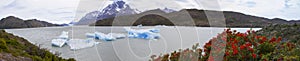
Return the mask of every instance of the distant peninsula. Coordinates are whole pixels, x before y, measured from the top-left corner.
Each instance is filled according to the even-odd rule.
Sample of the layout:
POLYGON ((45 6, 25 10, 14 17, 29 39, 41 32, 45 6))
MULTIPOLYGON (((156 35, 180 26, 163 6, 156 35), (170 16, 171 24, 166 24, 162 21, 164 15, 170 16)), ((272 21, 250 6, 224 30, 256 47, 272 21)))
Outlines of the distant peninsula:
POLYGON ((9 16, 0 20, 0 29, 8 29, 23 28, 28 28, 43 27, 49 27, 56 26, 60 26, 62 25, 49 23, 45 21, 41 21, 36 19, 25 20, 18 18, 14 16, 9 16))

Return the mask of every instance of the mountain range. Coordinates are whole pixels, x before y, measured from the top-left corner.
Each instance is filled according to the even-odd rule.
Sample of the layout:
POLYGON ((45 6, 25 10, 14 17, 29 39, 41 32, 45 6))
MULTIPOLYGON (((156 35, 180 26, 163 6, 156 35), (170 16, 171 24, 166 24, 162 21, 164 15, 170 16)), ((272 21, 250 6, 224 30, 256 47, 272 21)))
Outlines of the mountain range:
POLYGON ((192 26, 211 27, 218 27, 224 25, 225 25, 228 27, 261 27, 266 26, 272 24, 292 24, 296 23, 299 24, 300 22, 300 21, 296 20, 290 20, 290 21, 278 18, 271 19, 249 15, 237 12, 227 11, 218 11, 208 10, 188 9, 181 9, 183 10, 167 13, 164 12, 164 11, 157 9, 152 10, 147 11, 137 14, 131 15, 127 15, 115 17, 108 18, 100 20, 99 20, 95 23, 90 25, 101 26, 113 26, 111 25, 118 26, 127 26, 143 24, 143 25, 148 26, 163 25, 172 26, 176 25, 177 26, 192 26), (211 14, 207 14, 210 13, 220 13, 224 14, 223 18, 218 17, 221 15, 211 14), (209 19, 207 15, 209 15, 211 16, 209 19), (225 20, 226 21, 221 21, 221 20, 225 20), (209 25, 212 24, 214 25, 209 25))
POLYGON ((20 28, 27 28, 42 27, 48 27, 55 26, 59 26, 61 25, 49 23, 44 21, 41 21, 36 19, 24 20, 13 16, 9 16, 0 20, 0 29, 5 29, 20 28))

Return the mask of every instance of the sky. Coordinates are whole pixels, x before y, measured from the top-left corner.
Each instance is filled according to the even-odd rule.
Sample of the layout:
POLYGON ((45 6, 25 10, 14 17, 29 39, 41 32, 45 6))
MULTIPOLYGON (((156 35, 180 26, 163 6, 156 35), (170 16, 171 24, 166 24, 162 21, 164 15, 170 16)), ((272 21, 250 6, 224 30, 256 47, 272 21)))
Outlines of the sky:
MULTIPOLYGON (((160 8, 164 8, 166 7, 172 9, 179 10, 185 8, 193 8, 209 10, 228 11, 232 11, 239 12, 247 14, 252 15, 269 18, 271 19, 274 18, 280 18, 290 20, 300 20, 300 0, 123 0, 133 8, 143 11, 160 8)), ((43 21, 47 21, 53 23, 61 24, 64 23, 68 23, 72 21, 77 21, 87 13, 90 12, 103 9, 103 8, 114 1, 119 1, 117 0, 1 0, 0 3, 0 18, 4 18, 8 16, 15 16, 24 19, 38 19, 43 21)))

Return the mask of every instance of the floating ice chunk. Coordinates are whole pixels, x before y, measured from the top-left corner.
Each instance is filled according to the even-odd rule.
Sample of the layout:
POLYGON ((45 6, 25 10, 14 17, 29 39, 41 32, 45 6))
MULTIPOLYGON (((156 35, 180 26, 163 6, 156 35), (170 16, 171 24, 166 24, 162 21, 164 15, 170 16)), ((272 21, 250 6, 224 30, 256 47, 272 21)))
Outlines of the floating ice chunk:
POLYGON ((136 26, 138 27, 139 28, 140 28, 144 25, 141 24, 136 26))
POLYGON ((100 43, 101 42, 97 42, 92 39, 88 38, 90 39, 83 40, 85 39, 72 39, 68 41, 67 40, 67 45, 69 45, 71 50, 76 50, 86 48, 92 47, 100 43))
POLYGON ((125 29, 128 33, 128 37, 131 38, 138 38, 151 40, 150 39, 152 40, 153 39, 159 39, 160 38, 159 29, 154 28, 152 29, 138 29, 140 30, 133 29, 126 27, 125 28, 125 29))
POLYGON ((95 38, 96 36, 96 34, 94 33, 86 33, 86 37, 91 38, 95 38))
POLYGON ((152 28, 154 29, 149 29, 149 31, 155 33, 159 33, 161 31, 158 29, 152 28))
POLYGON ((112 41, 118 39, 125 38, 126 36, 127 35, 117 33, 113 33, 105 34, 100 32, 97 32, 93 33, 86 33, 86 36, 89 38, 94 38, 100 40, 108 41, 112 41))
POLYGON ((69 39, 68 32, 67 31, 63 31, 61 35, 58 37, 61 39, 69 39))
POLYGON ((157 25, 154 27, 167 27, 169 26, 163 25, 157 25))
POLYGON ((126 37, 126 35, 118 33, 109 33, 108 36, 111 36, 117 39, 121 39, 126 37))
POLYGON ((62 47, 64 44, 65 46, 65 44, 67 40, 68 39, 53 39, 51 42, 53 46, 62 47))
POLYGON ((52 45, 53 46, 62 47, 69 39, 68 32, 64 31, 63 31, 61 35, 56 39, 54 39, 51 41, 52 45))
POLYGON ((96 37, 94 38, 101 40, 108 41, 112 41, 117 39, 113 37, 100 32, 95 32, 96 37))

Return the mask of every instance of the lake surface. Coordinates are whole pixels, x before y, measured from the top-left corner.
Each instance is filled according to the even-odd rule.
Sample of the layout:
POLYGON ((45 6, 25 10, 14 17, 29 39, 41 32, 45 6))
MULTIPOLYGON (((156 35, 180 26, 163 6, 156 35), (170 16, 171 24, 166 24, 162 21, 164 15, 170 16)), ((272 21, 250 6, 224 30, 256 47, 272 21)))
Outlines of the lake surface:
MULTIPOLYGON (((52 47, 51 42, 51 40, 56 38, 60 35, 62 31, 68 31, 70 32, 69 36, 74 39, 86 39, 85 33, 92 33, 98 31, 96 32, 111 33, 109 32, 118 33, 122 33, 127 34, 127 32, 122 28, 124 27, 98 27, 78 26, 74 26, 72 27, 52 27, 40 28, 18 29, 6 29, 6 31, 13 34, 18 36, 23 37, 28 40, 32 43, 38 45, 39 45, 43 48, 46 48, 52 51, 60 52, 62 54, 60 56, 64 58, 74 58, 79 61, 134 61, 147 61, 149 60, 151 55, 157 55, 162 54, 169 53, 176 50, 181 49, 191 48, 195 43, 200 43, 200 47, 201 47, 209 40, 213 37, 215 37, 217 34, 222 32, 225 28, 205 27, 182 27, 184 26, 178 27, 155 27, 159 29, 160 29, 161 38, 158 40, 153 40, 135 39, 129 38, 119 39, 115 41, 106 41, 96 40, 101 43, 93 47, 72 51, 69 46, 65 45, 65 46, 61 48, 57 47, 52 47)), ((251 28, 232 28, 233 29, 237 30, 240 32, 245 32, 251 28)), ((156 28, 154 27, 144 27, 140 28, 132 27, 137 29, 141 29, 156 28)), ((254 30, 258 30, 262 28, 260 28, 252 28, 254 30)))

